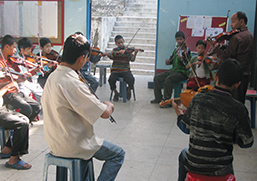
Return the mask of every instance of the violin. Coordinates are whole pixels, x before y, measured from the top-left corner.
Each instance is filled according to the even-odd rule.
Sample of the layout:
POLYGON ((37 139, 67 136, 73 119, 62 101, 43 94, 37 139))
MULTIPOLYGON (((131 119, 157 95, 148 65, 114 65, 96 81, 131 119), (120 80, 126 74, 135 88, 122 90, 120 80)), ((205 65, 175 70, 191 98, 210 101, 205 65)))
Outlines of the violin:
POLYGON ((33 63, 23 59, 19 57, 10 56, 9 58, 8 56, 8 61, 12 64, 21 65, 25 67, 32 68, 38 65, 34 64, 33 63))
POLYGON ((100 51, 100 48, 96 47, 92 47, 90 48, 91 52, 90 50, 91 55, 95 56, 99 56, 98 55, 104 52, 100 51))
POLYGON ((231 37, 235 34, 239 33, 240 31, 241 30, 235 29, 229 32, 223 32, 218 35, 214 37, 210 37, 206 39, 210 40, 215 39, 216 41, 220 43, 221 42, 225 40, 230 40, 231 37))
MULTIPOLYGON (((136 49, 135 47, 128 47, 130 48, 125 48, 125 52, 128 53, 133 53, 136 49)), ((145 52, 144 51, 143 49, 137 49, 137 50, 141 52, 145 52)))
MULTIPOLYGON (((26 60, 27 60, 32 63, 36 63, 39 64, 40 63, 39 60, 40 62, 40 57, 39 56, 32 53, 28 56, 26 56, 26 60)), ((42 56, 42 62, 43 66, 47 65, 54 60, 51 60, 44 56, 42 56)))
POLYGON ((200 56, 197 57, 198 62, 199 61, 202 61, 207 62, 205 63, 209 65, 214 62, 216 63, 218 61, 216 61, 214 56, 207 56, 205 57, 200 55, 200 56))
POLYGON ((46 55, 46 59, 54 60, 58 62, 59 64, 61 61, 61 57, 58 52, 52 49, 50 53, 46 55))
MULTIPOLYGON (((186 89, 181 93, 179 98, 174 98, 174 101, 179 101, 187 108, 189 105, 192 99, 196 94, 210 91, 214 89, 214 87, 210 85, 206 85, 204 86, 197 89, 199 90, 195 91, 190 89, 186 89)), ((164 101, 162 100, 159 104, 161 105, 159 106, 164 106, 170 104, 171 104, 172 100, 173 99, 169 99, 164 101)))

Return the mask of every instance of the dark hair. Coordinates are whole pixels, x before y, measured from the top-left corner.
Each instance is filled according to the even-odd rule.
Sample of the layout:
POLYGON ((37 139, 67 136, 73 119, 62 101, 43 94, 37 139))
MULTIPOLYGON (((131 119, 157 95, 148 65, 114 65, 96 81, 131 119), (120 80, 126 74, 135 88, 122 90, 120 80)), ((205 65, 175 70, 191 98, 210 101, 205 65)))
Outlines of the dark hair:
POLYGON ((33 45, 32 41, 25 37, 21 38, 18 42, 18 49, 20 50, 22 47, 24 49, 29 47, 29 48, 33 46, 33 45))
POLYGON ((65 62, 72 65, 73 64, 78 60, 76 59, 82 55, 89 55, 90 49, 90 45, 86 39, 83 35, 71 35, 65 40, 64 47, 61 62, 65 62), (82 40, 82 37, 84 37, 86 41, 82 40))
POLYGON ((207 44, 202 40, 198 40, 196 44, 196 48, 198 45, 203 45, 206 49, 207 44))
POLYGON ((51 45, 51 42, 48 38, 44 37, 40 39, 40 46, 43 48, 46 44, 50 43, 51 45))
POLYGON ((181 37, 185 39, 185 35, 182 31, 178 31, 177 33, 176 31, 175 38, 181 37))
POLYGON ((230 58, 226 60, 219 66, 217 73, 219 79, 218 83, 220 84, 218 85, 222 84, 230 87, 235 84, 241 81, 241 80, 243 76, 243 72, 242 68, 240 64, 237 60, 230 58))
POLYGON ((237 13, 237 17, 240 22, 241 19, 245 20, 244 21, 246 25, 248 20, 246 14, 244 12, 240 11, 238 12, 237 13))
POLYGON ((73 34, 77 34, 84 35, 82 32, 78 31, 73 34))
POLYGON ((2 40, 1 45, 2 51, 4 49, 5 45, 9 45, 10 46, 14 44, 15 43, 17 43, 17 40, 13 37, 10 35, 5 35, 2 40))
POLYGON ((120 35, 117 35, 115 38, 115 42, 116 44, 117 40, 122 39, 124 38, 120 35))

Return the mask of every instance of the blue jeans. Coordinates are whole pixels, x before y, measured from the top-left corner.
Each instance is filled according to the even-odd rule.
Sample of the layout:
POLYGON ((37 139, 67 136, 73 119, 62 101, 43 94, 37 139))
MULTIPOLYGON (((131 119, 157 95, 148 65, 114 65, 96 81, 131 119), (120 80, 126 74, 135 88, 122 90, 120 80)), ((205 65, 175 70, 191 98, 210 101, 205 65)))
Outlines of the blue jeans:
POLYGON ((189 149, 187 148, 186 148, 182 150, 179 156, 179 170, 178 177, 178 181, 184 181, 186 177, 187 172, 188 172, 185 167, 185 165, 184 167, 185 163, 186 151, 189 149))
POLYGON ((100 181, 114 181, 122 165, 124 160, 125 152, 122 148, 114 144, 107 141, 104 141, 103 144, 99 150, 95 153, 93 157, 99 160, 105 160, 105 163, 104 163, 100 174, 97 180, 100 181))

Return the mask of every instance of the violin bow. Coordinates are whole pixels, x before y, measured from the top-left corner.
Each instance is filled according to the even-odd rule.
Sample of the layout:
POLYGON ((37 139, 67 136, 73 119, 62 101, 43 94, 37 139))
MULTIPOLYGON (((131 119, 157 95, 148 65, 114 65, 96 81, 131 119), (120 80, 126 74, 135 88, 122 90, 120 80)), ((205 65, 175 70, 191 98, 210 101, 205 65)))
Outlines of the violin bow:
POLYGON ((192 65, 187 55, 187 53, 185 53, 185 55, 186 59, 192 70, 191 70, 195 79, 196 83, 197 83, 198 87, 201 87, 198 80, 196 76, 196 74, 193 69, 192 66, 192 65))
MULTIPOLYGON (((91 93, 99 100, 100 100, 93 90, 90 86, 86 79, 85 79, 79 70, 75 71, 77 72, 79 76, 82 80, 88 87, 91 93)), ((111 115, 109 118, 109 119, 112 123, 116 123, 117 125, 117 123, 111 115)))
MULTIPOLYGON (((42 56, 41 47, 40 46, 39 33, 38 34, 38 41, 39 49, 40 61, 41 67, 43 67, 42 56)), ((42 76, 44 76, 44 73, 42 73, 42 76)))
POLYGON ((140 29, 139 27, 129 42, 126 47, 128 47, 136 35, 140 29))
POLYGON ((9 71, 10 75, 11 81, 14 82, 14 79, 12 75, 9 67, 4 57, 1 49, 0 48, 0 53, 3 59, 7 69, 9 71))

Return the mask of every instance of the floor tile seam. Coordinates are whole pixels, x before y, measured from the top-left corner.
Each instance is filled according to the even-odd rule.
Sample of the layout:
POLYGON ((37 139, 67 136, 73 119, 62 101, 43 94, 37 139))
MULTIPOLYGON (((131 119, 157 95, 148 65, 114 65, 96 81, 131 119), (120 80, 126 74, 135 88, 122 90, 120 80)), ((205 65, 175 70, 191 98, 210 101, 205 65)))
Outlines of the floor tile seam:
POLYGON ((44 152, 49 149, 48 147, 46 148, 36 155, 34 155, 36 156, 29 161, 31 162, 35 160, 41 156, 41 154, 42 156, 44 152))
MULTIPOLYGON (((168 139, 168 136, 169 136, 173 126, 171 126, 170 129, 169 133, 167 136, 163 146, 162 147, 162 148, 159 154, 157 159, 156 160, 155 164, 153 168, 153 170, 155 169, 157 165, 161 155, 163 152, 163 151, 168 139)), ((150 179, 152 176, 153 172, 154 171, 152 171, 148 180, 150 180, 150 179)))
POLYGON ((126 127, 131 123, 133 119, 138 113, 142 108, 142 106, 137 112, 137 113, 133 115, 129 123, 127 124, 126 125, 126 126, 124 126, 112 140, 112 142, 117 138, 126 127))

